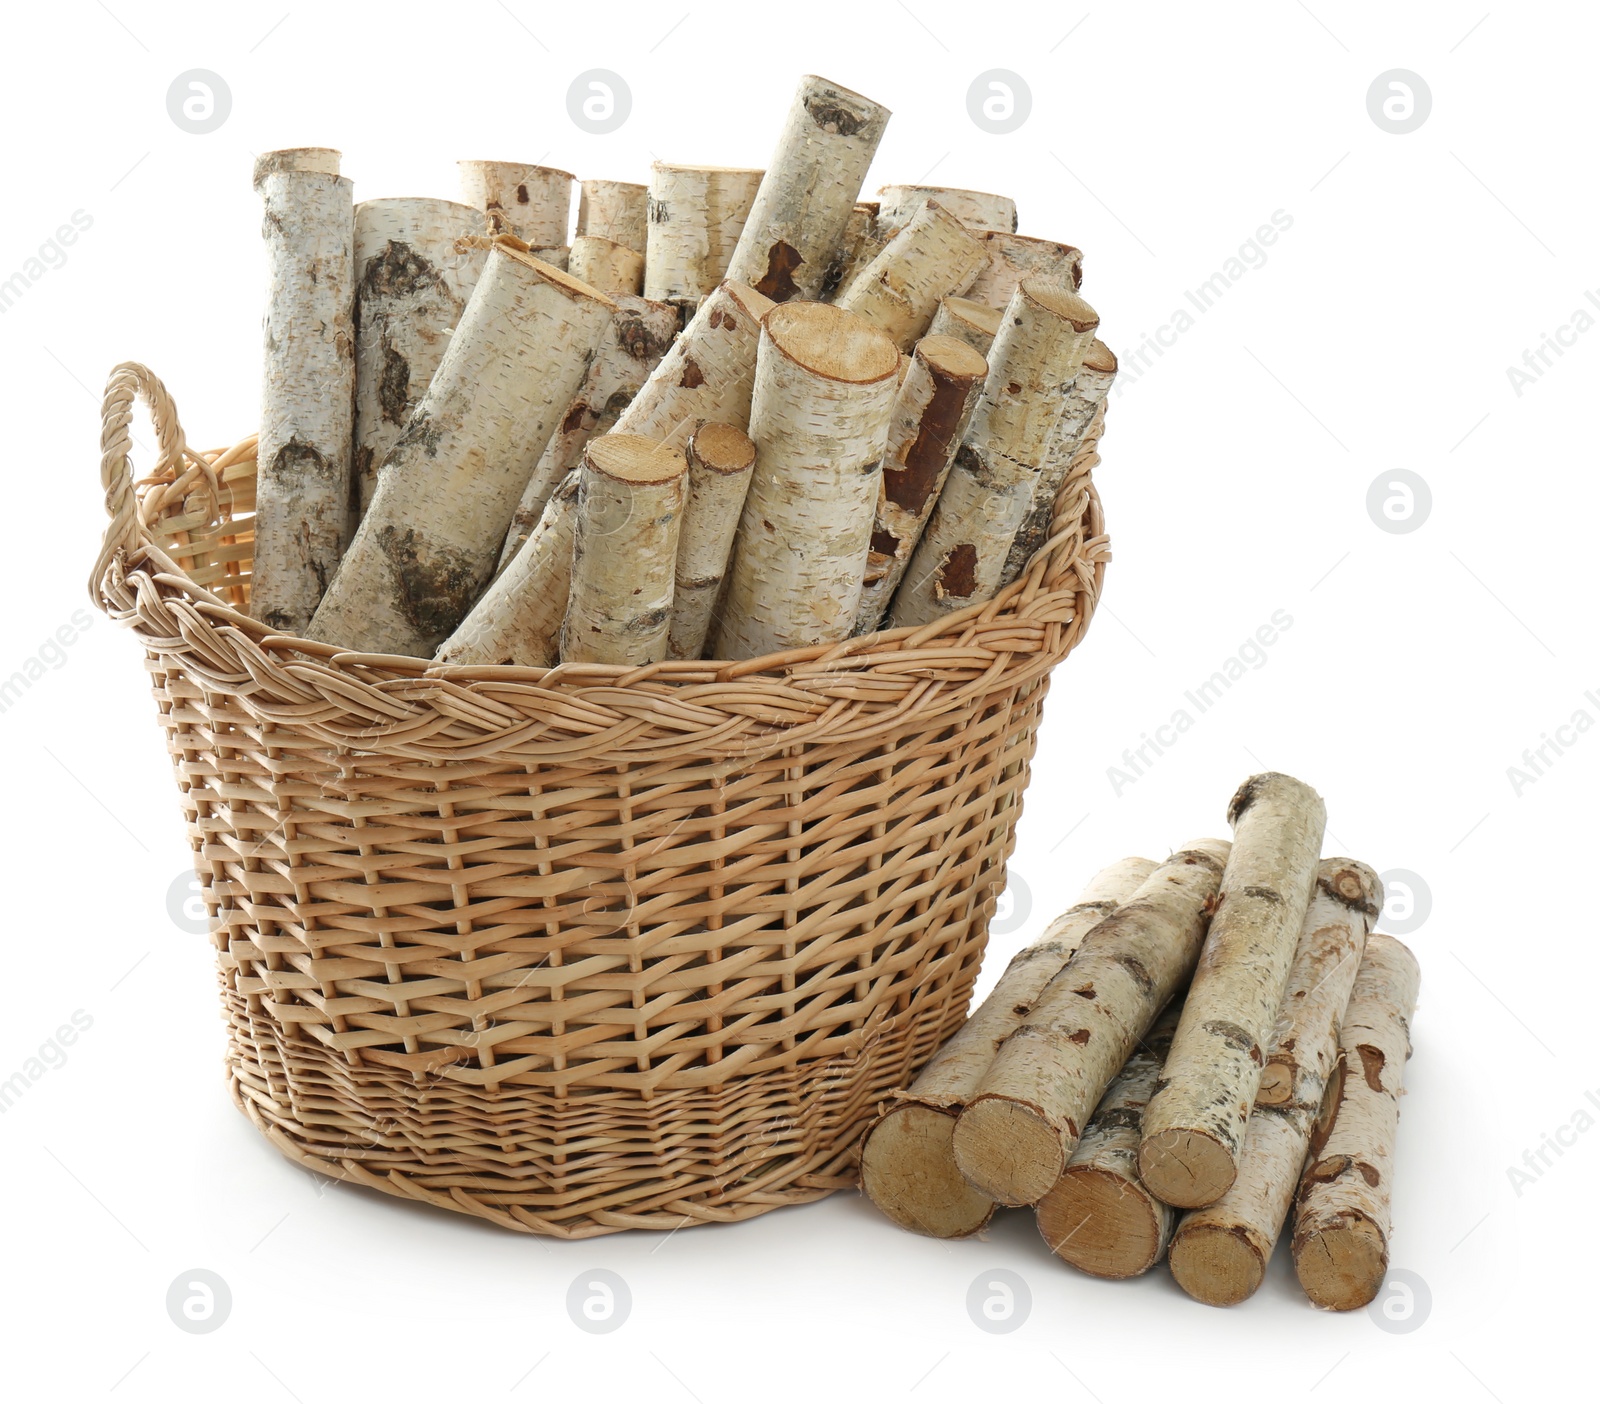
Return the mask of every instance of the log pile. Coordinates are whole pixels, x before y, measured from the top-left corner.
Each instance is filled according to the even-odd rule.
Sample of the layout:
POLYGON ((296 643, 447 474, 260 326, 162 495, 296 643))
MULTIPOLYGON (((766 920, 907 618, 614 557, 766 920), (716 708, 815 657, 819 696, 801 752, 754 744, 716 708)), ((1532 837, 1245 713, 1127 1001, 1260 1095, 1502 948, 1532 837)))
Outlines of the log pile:
POLYGON ((862 1143, 862 1186, 868 1197, 897 1225, 931 1236, 958 1239, 981 1231, 999 1206, 1030 1206, 1048 1250, 1083 1273, 1106 1278, 1138 1277, 1165 1259, 1178 1286, 1197 1301, 1220 1306, 1244 1302, 1264 1283, 1277 1241, 1288 1232, 1294 1272, 1316 1306, 1349 1311, 1374 1300, 1388 1271, 1396 1129, 1419 980, 1416 958, 1398 940, 1372 931, 1384 900, 1382 884, 1371 867, 1346 857, 1318 858, 1326 826, 1323 801, 1309 785, 1269 772, 1246 780, 1227 809, 1234 838, 1193 840, 1160 865, 1129 858, 1099 874, 1081 901, 1011 962, 987 999, 906 1088, 883 1102, 862 1143))
POLYGON ((269 266, 252 612, 275 630, 366 655, 398 655, 460 666, 640 665, 666 658, 741 660, 929 622, 988 601, 1023 574, 1049 540, 1057 495, 1098 437, 1116 363, 1080 293, 1081 254, 1065 242, 1021 234, 1010 195, 920 184, 864 187, 890 115, 884 105, 820 77, 801 79, 764 170, 655 161, 645 181, 586 177, 523 160, 459 161, 459 201, 420 196, 356 202, 334 150, 269 151, 255 162, 269 266), (617 511, 657 515, 600 530, 617 511))

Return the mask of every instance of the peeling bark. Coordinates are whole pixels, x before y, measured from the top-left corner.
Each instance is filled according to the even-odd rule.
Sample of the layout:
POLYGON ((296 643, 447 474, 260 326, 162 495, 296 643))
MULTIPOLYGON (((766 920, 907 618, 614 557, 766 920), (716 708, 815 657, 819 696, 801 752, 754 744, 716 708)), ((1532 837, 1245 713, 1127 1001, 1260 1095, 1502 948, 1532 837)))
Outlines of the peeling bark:
POLYGON ((1150 1194, 1137 1177, 1137 1152, 1142 1112, 1154 1090, 1177 1024, 1182 999, 1174 999, 1130 1056, 1096 1108, 1060 1178, 1035 1207, 1037 1227, 1052 1252, 1081 1271, 1101 1278, 1126 1279, 1149 1271, 1167 1251, 1177 1213, 1150 1194))
POLYGON ((1140 1153, 1140 1177, 1156 1196, 1177 1207, 1196 1208, 1217 1202, 1235 1181, 1245 1131, 1315 882, 1325 822, 1325 804, 1312 788, 1286 775, 1267 773, 1250 778, 1234 796, 1227 815, 1236 832, 1216 911, 1159 1090, 1146 1111, 1140 1153))
POLYGON ((716 636, 715 657, 734 660, 843 639, 851 632, 857 610, 881 476, 881 463, 896 392, 901 357, 888 337, 865 320, 830 304, 803 301, 772 309, 762 324, 749 429, 758 454, 736 541, 716 636))
POLYGON ((456 665, 509 665, 547 668, 558 662, 560 635, 570 589, 579 476, 573 473, 555 489, 521 552, 490 584, 464 620, 436 653, 437 662, 456 665))
POLYGON ((674 571, 684 498, 686 463, 683 451, 641 436, 611 433, 587 444, 580 470, 570 589, 560 648, 562 662, 635 666, 664 660, 673 598, 674 571))
POLYGON ((268 263, 268 293, 263 325, 264 355, 250 608, 253 616, 278 632, 302 636, 338 566, 349 533, 354 415, 354 224, 351 182, 337 174, 338 152, 311 148, 267 153, 256 161, 256 187, 264 203, 263 233, 268 263))
POLYGON ((1258 1096, 1247 1126, 1235 1183, 1216 1203, 1184 1215, 1172 1245, 1170 1260, 1175 1281, 1191 1296, 1210 1305, 1232 1305, 1247 1299, 1260 1287, 1292 1200, 1337 1052, 1340 1021, 1353 988, 1368 932, 1382 904, 1382 886, 1372 869, 1346 858, 1323 860, 1274 1027, 1267 1067, 1280 1073, 1271 1103, 1258 1096))
POLYGON ((1388 1269, 1395 1145, 1405 1062, 1410 1054, 1409 1029, 1417 1001, 1420 973, 1414 954, 1396 939, 1376 933, 1369 936, 1339 1035, 1339 1060, 1298 1191, 1291 1251, 1299 1281, 1314 1305, 1337 1310, 1353 1310, 1375 1299, 1388 1269))
POLYGON ((775 302, 817 298, 890 115, 887 109, 856 93, 813 75, 803 77, 730 262, 727 277, 751 286, 775 302))
POLYGON ((669 630, 668 656, 677 659, 699 659, 704 653, 755 462, 755 445, 744 432, 730 425, 712 422, 701 425, 687 442, 688 475, 687 493, 677 555, 672 616, 669 630))
POLYGON ((999 232, 990 232, 983 236, 989 253, 988 264, 974 279, 966 295, 976 301, 997 307, 1005 307, 1019 284, 1026 278, 1036 277, 1061 282, 1075 292, 1082 286, 1082 253, 1072 246, 1048 240, 999 232))
POLYGON ((430 657, 466 616, 494 567, 510 519, 534 465, 576 391, 592 352, 610 321, 615 304, 546 264, 503 244, 494 247, 432 383, 385 463, 371 505, 310 628, 310 636, 359 651, 430 657))
POLYGON ((1050 980, 1071 957, 1091 930, 1132 896, 1157 866, 1147 859, 1127 858, 1097 873, 1074 906, 1051 922, 1039 939, 1015 955, 987 998, 926 1065, 910 1088, 896 1093, 865 1136, 861 1161, 863 1190, 878 1208, 903 1228, 941 1238, 965 1237, 984 1228, 993 1212, 994 1200, 963 1182, 950 1149, 955 1117, 976 1088, 1005 1038, 1020 1025, 1050 980))
POLYGON ((657 161, 652 167, 648 212, 644 294, 652 299, 678 302, 691 312, 723 281, 764 173, 753 169, 681 165, 657 161))
POLYGON ((1003 1204, 1037 1203, 1060 1179, 1089 1117, 1133 1050, 1194 969, 1229 849, 1227 842, 1205 838, 1171 855, 1114 914, 1094 928, 1033 1006, 1026 1019, 1004 1042, 958 1121, 953 1137, 956 1162, 969 1183, 1003 1204))
POLYGON ((1012 542, 1026 518, 1065 387, 1073 381, 1093 341, 1099 318, 1084 300, 1056 284, 1028 280, 1014 294, 990 352, 988 376, 969 427, 936 506, 892 603, 890 626, 926 625, 947 613, 990 599, 998 590, 1012 542))
POLYGON ((642 434, 681 448, 699 424, 709 421, 723 422, 745 430, 749 423, 761 319, 774 306, 769 299, 738 283, 724 282, 708 296, 618 419, 614 432, 642 434))
POLYGON ((967 427, 988 368, 985 359, 965 343, 949 337, 929 336, 919 341, 897 395, 884 456, 882 481, 855 625, 857 634, 876 630, 937 501, 956 450, 967 427))
POLYGON ((429 198, 397 198, 362 202, 355 206, 355 391, 354 472, 357 495, 356 521, 366 510, 376 486, 378 470, 420 401, 439 364, 486 259, 486 251, 468 242, 458 250, 457 240, 470 241, 481 224, 481 214, 462 204, 429 198))

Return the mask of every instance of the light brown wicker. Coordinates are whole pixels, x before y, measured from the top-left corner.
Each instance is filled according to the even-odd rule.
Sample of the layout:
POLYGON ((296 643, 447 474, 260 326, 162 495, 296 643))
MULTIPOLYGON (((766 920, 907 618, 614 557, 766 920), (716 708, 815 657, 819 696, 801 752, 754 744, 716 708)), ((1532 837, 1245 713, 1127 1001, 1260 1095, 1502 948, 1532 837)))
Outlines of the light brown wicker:
POLYGON ((274 635, 248 616, 254 439, 220 452, 191 452, 166 389, 141 365, 113 371, 104 406, 102 474, 110 523, 90 584, 95 601, 143 644, 209 911, 229 1032, 228 1069, 236 1102, 282 1153, 322 1174, 482 1217, 508 1228, 569 1237, 745 1218, 854 1184, 858 1138, 878 1099, 904 1084, 963 1017, 1012 841, 1049 671, 1080 639, 1099 595, 1107 553, 1089 443, 1061 491, 1051 541, 1000 598, 930 625, 740 663, 670 662, 645 667, 445 668, 274 635), (127 453, 135 398, 150 405, 160 450, 153 473, 135 486, 127 453))

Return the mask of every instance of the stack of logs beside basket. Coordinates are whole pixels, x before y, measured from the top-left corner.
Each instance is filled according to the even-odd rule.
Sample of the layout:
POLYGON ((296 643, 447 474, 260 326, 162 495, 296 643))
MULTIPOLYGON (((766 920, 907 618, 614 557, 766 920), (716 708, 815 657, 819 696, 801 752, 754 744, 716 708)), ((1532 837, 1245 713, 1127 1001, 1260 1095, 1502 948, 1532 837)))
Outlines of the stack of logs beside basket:
POLYGON ((919 626, 989 598, 1025 573, 1050 535, 1056 495, 1091 455, 1116 365, 1082 296, 1079 250, 1017 233, 1016 204, 1006 196, 920 185, 883 187, 872 203, 858 198, 890 113, 877 103, 822 79, 803 78, 766 171, 656 162, 647 186, 494 160, 461 162, 461 203, 427 197, 356 202, 333 150, 272 151, 256 163, 270 275, 250 612, 277 631, 365 654, 399 654, 459 665, 649 664, 669 658, 742 660, 894 627, 919 626))
POLYGON ((1291 1255, 1301 1287, 1316 1305, 1345 1311, 1373 1301, 1387 1273, 1396 1127, 1420 970, 1404 944, 1372 930, 1384 899, 1373 869, 1348 858, 1319 859, 1326 811, 1316 791, 1289 776, 1268 772, 1248 779, 1228 806, 1234 839, 1191 841, 1160 864, 1130 857, 1098 873, 1077 903, 1015 957, 983 1003, 906 1088, 881 1109, 863 1144, 863 1186, 874 1203, 902 1227, 937 1237, 961 1238, 982 1230, 998 1206, 1031 1206, 1050 1250, 1083 1272, 1109 1278, 1137 1277, 1165 1258, 1182 1290, 1208 1305, 1236 1305, 1260 1288, 1285 1223, 1292 1220, 1291 1255))

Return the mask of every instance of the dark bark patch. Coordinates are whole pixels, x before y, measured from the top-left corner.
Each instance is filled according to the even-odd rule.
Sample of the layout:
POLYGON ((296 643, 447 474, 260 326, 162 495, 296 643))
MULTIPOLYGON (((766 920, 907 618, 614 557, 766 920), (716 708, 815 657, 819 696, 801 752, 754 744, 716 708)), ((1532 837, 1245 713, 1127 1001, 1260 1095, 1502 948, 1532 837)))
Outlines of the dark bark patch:
POLYGON ((277 449, 272 458, 269 475, 275 481, 288 484, 296 491, 302 484, 318 487, 332 482, 336 475, 336 466, 318 449, 295 436, 277 449))
POLYGON ((436 458, 441 437, 441 431, 426 414, 418 412, 410 418, 391 452, 391 457, 399 457, 402 448, 408 450, 417 445, 428 458, 436 458))
POLYGON ((1068 1035, 1068 1042, 1081 1046, 1085 1045, 1090 1041, 1091 1033, 1088 1029, 1079 1029, 1068 1035))
POLYGON ((881 527, 875 525, 870 539, 869 550, 888 556, 894 556, 900 544, 899 538, 892 533, 881 527))
POLYGON ((1260 1066, 1264 1061, 1260 1048, 1250 1034, 1240 1026, 1232 1022, 1221 1020, 1210 1020, 1201 1025, 1207 1033, 1220 1038, 1230 1047, 1237 1051, 1247 1053, 1253 1062, 1260 1066))
POLYGON ((400 588, 401 604, 405 615, 423 638, 436 641, 446 638, 464 618, 482 584, 476 563, 454 550, 431 546, 414 529, 386 526, 377 533, 378 543, 393 565, 400 588))
POLYGON ((647 319, 633 315, 627 315, 614 322, 614 330, 619 344, 626 355, 637 361, 654 363, 664 354, 671 344, 673 331, 662 337, 647 319))
POLYGON ((779 240, 773 244, 769 250, 767 270, 759 281, 754 285, 756 290, 774 302, 784 302, 796 296, 799 290, 792 275, 805 262, 799 252, 786 242, 779 240))
POLYGON ((525 205, 530 203, 530 196, 526 184, 520 182, 515 189, 515 195, 517 203, 525 205))
POLYGON ((1274 889, 1258 886, 1247 886, 1241 890, 1241 895, 1254 898, 1283 906, 1285 898, 1274 889))
POLYGON ((1382 1050, 1370 1044, 1360 1044, 1356 1050, 1361 1058, 1364 1078, 1370 1089, 1377 1092, 1385 1091, 1381 1079, 1385 1064, 1385 1056, 1382 1050))
POLYGON ((585 402, 580 399, 573 402, 562 422, 560 430, 562 434, 571 434, 580 430, 583 426, 585 417, 589 412, 589 408, 585 402))
POLYGON ((705 378, 699 366, 692 356, 686 355, 679 383, 682 388, 696 388, 704 384, 705 378))
POLYGON ((805 99, 804 104, 808 114, 816 125, 825 132, 848 136, 856 135, 865 123, 866 118, 824 95, 814 95, 805 99))
POLYGON ((431 261, 423 257, 410 245, 401 241, 389 240, 381 252, 368 258, 362 272, 362 290, 364 297, 396 298, 413 296, 423 292, 444 289, 442 279, 431 261))
POLYGON ((1075 995, 1090 1000, 1095 1000, 1097 997, 1097 993, 1092 983, 1077 988, 1072 991, 1075 995))
POLYGON ((1093 1124, 1096 1129, 1102 1130, 1123 1129, 1136 1131, 1142 1128, 1142 1109, 1137 1107, 1117 1107, 1100 1114, 1094 1120, 1093 1124))
POLYGON ((945 598, 964 598, 973 594, 976 588, 977 550, 971 543, 961 543, 948 553, 940 570, 938 581, 941 596, 945 598))
POLYGON ((402 427, 409 418, 411 409, 409 361, 395 347, 386 334, 382 338, 382 361, 378 383, 378 398, 383 421, 402 427))
POLYGON ((1113 956, 1114 961, 1126 970, 1142 994, 1147 996, 1153 993, 1156 987, 1155 982, 1146 966, 1136 956, 1124 953, 1113 956))
POLYGON ((1369 1187, 1377 1187, 1381 1179, 1380 1174, 1376 1168, 1366 1162, 1354 1161, 1354 1167, 1361 1175, 1369 1187))
POLYGON ((903 464, 884 464, 884 492, 889 501, 919 517, 939 485, 940 476, 948 463, 950 444, 959 425, 971 386, 971 381, 935 378, 933 393, 919 423, 917 435, 906 452, 903 464))

